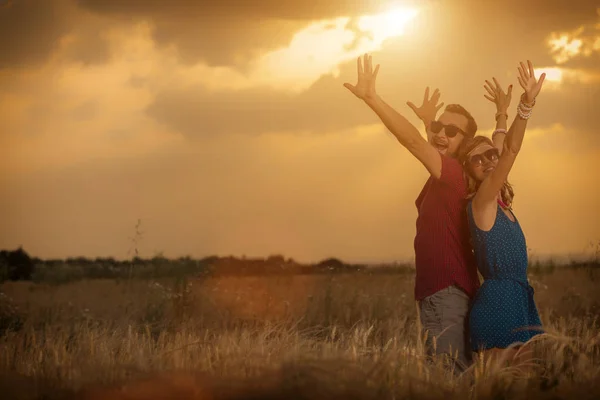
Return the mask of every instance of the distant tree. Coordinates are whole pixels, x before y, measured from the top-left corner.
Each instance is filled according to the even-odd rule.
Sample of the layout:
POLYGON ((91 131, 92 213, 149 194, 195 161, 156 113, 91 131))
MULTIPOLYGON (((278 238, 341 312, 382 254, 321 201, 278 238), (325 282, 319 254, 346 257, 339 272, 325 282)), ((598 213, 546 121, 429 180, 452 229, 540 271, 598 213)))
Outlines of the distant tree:
POLYGON ((30 280, 34 270, 35 265, 31 257, 20 246, 17 250, 11 251, 4 250, 0 251, 0 268, 5 271, 5 277, 12 281, 23 280, 30 280))
POLYGON ((340 260, 336 258, 329 258, 322 261, 317 264, 317 267, 324 269, 338 270, 343 268, 345 267, 345 263, 340 260))

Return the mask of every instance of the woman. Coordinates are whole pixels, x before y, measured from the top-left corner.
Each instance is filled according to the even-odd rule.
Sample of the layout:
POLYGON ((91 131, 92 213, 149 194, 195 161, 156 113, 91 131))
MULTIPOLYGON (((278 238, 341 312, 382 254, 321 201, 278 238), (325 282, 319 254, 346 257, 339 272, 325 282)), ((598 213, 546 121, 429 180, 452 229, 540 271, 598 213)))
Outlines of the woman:
MULTIPOLYGON (((526 126, 545 78, 545 73, 536 80, 532 63, 528 60, 528 69, 522 62, 518 68, 519 73, 518 80, 524 91, 517 109, 517 115, 505 138, 493 141, 483 136, 476 136, 464 148, 460 156, 468 179, 469 200, 467 210, 474 250, 479 271, 485 279, 474 299, 469 319, 471 346, 474 351, 494 356, 500 351, 506 351, 508 357, 514 356, 521 344, 542 332, 531 327, 540 327, 541 323, 533 298, 533 290, 527 281, 527 250, 525 238, 519 223, 512 210, 513 190, 507 182, 508 176, 521 147, 526 126), (494 142, 504 144, 501 154, 494 142)), ((506 113, 499 105, 508 106, 506 97, 498 85, 494 89, 490 83, 490 100, 496 102, 499 112, 495 115, 500 128, 506 113)), ((496 128, 494 136, 504 134, 504 130, 496 128)))

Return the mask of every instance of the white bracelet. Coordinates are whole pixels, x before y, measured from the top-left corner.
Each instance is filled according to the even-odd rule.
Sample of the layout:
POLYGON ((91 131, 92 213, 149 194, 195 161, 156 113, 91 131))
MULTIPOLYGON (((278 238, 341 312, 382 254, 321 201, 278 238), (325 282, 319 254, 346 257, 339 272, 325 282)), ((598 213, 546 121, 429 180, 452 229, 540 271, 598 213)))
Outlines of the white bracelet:
POLYGON ((520 118, 525 119, 529 119, 532 113, 532 111, 531 110, 527 112, 523 112, 520 107, 517 107, 517 112, 520 118))
POLYGON ((520 101, 526 109, 530 109, 534 107, 536 103, 536 99, 534 98, 532 103, 529 104, 524 101, 525 94, 524 92, 521 96, 520 101))
POLYGON ((506 134, 507 132, 507 130, 502 128, 497 128, 499 129, 495 129, 492 134, 492 138, 495 134, 499 133, 503 133, 506 134))

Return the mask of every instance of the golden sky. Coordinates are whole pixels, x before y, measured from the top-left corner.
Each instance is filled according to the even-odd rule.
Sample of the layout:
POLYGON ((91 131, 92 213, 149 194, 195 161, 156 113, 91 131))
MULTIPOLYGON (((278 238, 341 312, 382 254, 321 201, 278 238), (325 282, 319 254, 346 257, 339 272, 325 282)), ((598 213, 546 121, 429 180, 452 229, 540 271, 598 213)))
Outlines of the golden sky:
POLYGON ((516 82, 516 63, 529 58, 549 75, 530 122, 525 144, 510 177, 516 191, 515 210, 532 251, 540 255, 581 253, 591 240, 600 240, 600 143, 596 121, 600 107, 600 18, 598 1, 565 2, 557 0, 482 2, 477 0, 417 1, 324 1, 226 0, 219 2, 189 2, 185 0, 12 0, 0 6, 0 248, 22 247, 41 258, 128 256, 137 219, 144 234, 138 245, 141 257, 151 257, 161 252, 167 257, 221 255, 260 257, 278 253, 307 263, 332 256, 349 261, 388 261, 412 259, 416 212, 414 203, 428 173, 386 130, 375 115, 341 85, 355 80, 356 56, 368 51, 381 66, 377 89, 384 99, 424 131, 405 101, 420 103, 426 85, 440 88, 444 103, 460 103, 473 113, 482 134, 492 134, 495 107, 484 98, 483 81, 494 76, 505 86, 516 82))

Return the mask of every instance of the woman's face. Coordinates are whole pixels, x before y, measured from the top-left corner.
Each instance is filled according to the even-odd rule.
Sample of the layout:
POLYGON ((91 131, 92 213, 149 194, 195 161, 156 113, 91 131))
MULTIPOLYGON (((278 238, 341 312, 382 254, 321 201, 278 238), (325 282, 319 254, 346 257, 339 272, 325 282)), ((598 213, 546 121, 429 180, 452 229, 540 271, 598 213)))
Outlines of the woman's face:
POLYGON ((481 182, 496 168, 499 157, 499 153, 497 149, 491 145, 485 143, 478 146, 469 153, 468 161, 472 174, 476 181, 481 182))

